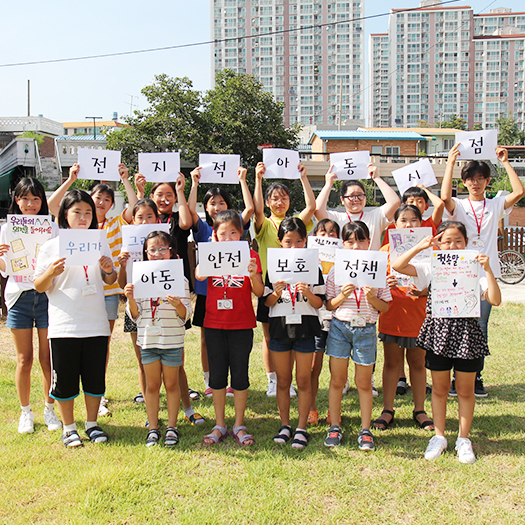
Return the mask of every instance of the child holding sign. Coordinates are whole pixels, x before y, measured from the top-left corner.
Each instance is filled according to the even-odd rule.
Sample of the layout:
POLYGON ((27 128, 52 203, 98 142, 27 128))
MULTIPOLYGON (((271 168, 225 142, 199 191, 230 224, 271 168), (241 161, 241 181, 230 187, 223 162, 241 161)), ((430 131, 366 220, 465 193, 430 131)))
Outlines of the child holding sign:
MULTIPOLYGON (((88 266, 67 266, 67 258, 59 258, 59 237, 46 242, 39 251, 35 276, 35 289, 41 293, 46 291, 49 299, 49 336, 51 347, 53 381, 50 396, 58 401, 64 427, 63 442, 66 447, 76 447, 82 445, 74 420, 74 400, 79 394, 79 379, 82 379, 86 409, 86 434, 93 443, 107 442, 108 436, 96 423, 100 399, 105 393, 105 369, 110 329, 104 301, 104 284, 112 284, 117 278, 107 243, 102 245, 99 264, 88 266)), ((71 190, 62 202, 58 216, 59 228, 79 230, 98 229, 95 206, 90 196, 82 190, 71 190)))
MULTIPOLYGON (((254 437, 247 432, 244 422, 244 416, 247 400, 249 358, 253 344, 253 329, 256 325, 255 315, 252 304, 252 291, 258 298, 262 295, 264 288, 261 277, 262 271, 259 258, 256 252, 250 250, 249 276, 238 276, 232 275, 207 278, 206 314, 204 320, 204 331, 208 356, 210 374, 209 383, 213 391, 213 399, 216 421, 211 433, 204 436, 204 445, 211 445, 222 441, 227 434, 225 418, 225 400, 229 374, 234 395, 235 409, 235 422, 231 433, 240 445, 247 446, 254 444, 254 437)), ((215 242, 240 241, 244 230, 239 214, 232 210, 225 210, 218 213, 215 218, 213 235, 215 242)), ((196 267, 196 279, 202 282, 205 278, 199 276, 199 266, 196 267)))
MULTIPOLYGON (((34 429, 34 418, 30 403, 30 382, 33 359, 33 325, 37 329, 39 345, 39 361, 41 366, 45 400, 44 421, 50 431, 60 429, 62 426, 54 410, 54 400, 49 395, 51 380, 51 369, 49 343, 47 338, 48 318, 48 299, 45 293, 38 293, 30 276, 9 276, 5 288, 5 301, 8 311, 6 327, 11 329, 15 345, 17 359, 15 380, 21 411, 18 429, 18 433, 32 433, 34 429)), ((38 179, 24 178, 16 185, 8 214, 27 215, 49 215, 48 206, 44 188, 38 179)), ((4 277, 7 269, 5 255, 11 247, 7 243, 7 225, 0 231, 0 270, 4 277)), ((59 233, 55 223, 51 224, 53 238, 59 233)))
MULTIPOLYGON (((271 284, 267 275, 265 286, 266 305, 269 309, 269 328, 270 340, 269 347, 272 352, 272 358, 277 376, 277 401, 282 425, 274 439, 275 443, 284 444, 291 439, 292 431, 290 424, 290 389, 294 357, 296 364, 296 380, 299 393, 298 406, 298 423, 292 443, 292 448, 303 449, 307 444, 309 435, 306 429, 312 394, 312 360, 315 349, 315 337, 322 334, 317 310, 323 305, 325 290, 323 277, 320 268, 317 285, 309 285, 302 282, 290 285, 281 280, 271 284)), ((278 238, 283 248, 305 248, 307 234, 306 227, 302 220, 294 217, 285 219, 281 222, 278 232, 278 238)))
MULTIPOLYGON (((414 256, 433 245, 442 250, 464 250, 468 244, 466 228, 461 222, 447 221, 440 226, 436 237, 427 237, 416 246, 399 257, 393 264, 393 268, 397 271, 414 277, 416 286, 421 289, 429 286, 429 292, 424 323, 416 340, 416 345, 426 350, 426 367, 431 370, 433 387, 432 392, 432 407, 436 435, 432 437, 425 452, 425 458, 430 460, 438 458, 447 447, 447 440, 445 436, 446 409, 451 380, 450 371, 454 369, 458 397, 459 433, 456 443, 456 449, 459 461, 463 463, 473 463, 476 459, 472 448, 472 444, 468 437, 472 423, 475 403, 475 374, 481 370, 484 357, 489 354, 487 343, 477 318, 473 317, 457 317, 441 318, 432 316, 431 268, 428 263, 410 262, 414 256)), ((483 292, 483 298, 493 305, 499 305, 501 301, 501 294, 487 255, 479 254, 475 257, 485 272, 485 276, 480 282, 483 292)))
MULTIPOLYGON (((329 429, 324 445, 329 447, 340 446, 342 439, 342 432, 339 424, 333 424, 341 421, 341 406, 342 392, 347 380, 349 358, 353 359, 355 366, 355 383, 358 391, 361 411, 361 429, 358 435, 358 445, 361 450, 374 450, 373 437, 370 430, 373 400, 371 380, 376 357, 376 323, 379 312, 386 312, 392 299, 389 288, 376 289, 369 287, 358 288, 352 283, 341 287, 335 284, 335 265, 329 272, 326 284, 327 309, 334 312, 328 336, 326 354, 330 359, 331 379, 329 389, 329 403, 332 425, 329 429)), ((343 248, 351 250, 368 250, 370 246, 370 234, 367 225, 359 220, 345 224, 342 232, 343 248)))
MULTIPOLYGON (((186 296, 182 297, 168 295, 164 298, 146 299, 133 299, 133 284, 126 284, 124 293, 128 299, 128 312, 137 324, 137 343, 141 350, 141 357, 146 379, 145 399, 150 431, 147 436, 146 446, 155 446, 160 439, 160 434, 158 420, 160 388, 163 382, 165 387, 168 413, 168 422, 164 442, 167 447, 175 446, 179 441, 179 433, 177 429, 177 419, 180 403, 179 370, 183 361, 183 351, 186 320, 190 318, 192 312, 188 280, 185 279, 186 296)), ((143 260, 165 260, 177 258, 176 241, 165 232, 156 231, 147 235, 143 248, 143 260)))

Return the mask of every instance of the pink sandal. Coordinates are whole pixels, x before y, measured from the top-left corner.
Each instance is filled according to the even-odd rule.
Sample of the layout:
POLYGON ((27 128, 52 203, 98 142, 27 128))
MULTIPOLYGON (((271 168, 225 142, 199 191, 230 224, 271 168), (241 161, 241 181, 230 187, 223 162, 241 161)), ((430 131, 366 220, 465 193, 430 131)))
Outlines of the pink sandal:
POLYGON ((238 435, 241 430, 243 430, 247 432, 247 430, 245 426, 236 426, 238 427, 233 427, 232 434, 231 432, 232 435, 237 441, 241 446, 250 446, 254 444, 255 442, 254 437, 250 434, 247 433, 243 435, 241 436, 238 435))
POLYGON ((222 441, 228 434, 227 427, 222 427, 217 425, 212 428, 211 433, 204 436, 204 445, 207 446, 216 444, 222 441), (212 432, 218 429, 222 435, 218 436, 212 432))

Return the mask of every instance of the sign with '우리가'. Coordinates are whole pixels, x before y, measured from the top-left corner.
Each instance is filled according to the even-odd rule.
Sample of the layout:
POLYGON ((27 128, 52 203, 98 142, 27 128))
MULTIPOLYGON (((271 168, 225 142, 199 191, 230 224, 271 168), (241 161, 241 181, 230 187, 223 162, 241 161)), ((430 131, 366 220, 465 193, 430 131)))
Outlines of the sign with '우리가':
POLYGON ((180 168, 180 152, 154 152, 152 153, 138 153, 138 160, 139 172, 144 175, 146 181, 155 183, 162 182, 176 182, 179 176, 180 168))
POLYGON ((263 161, 266 170, 263 178, 271 179, 273 178, 288 179, 299 179, 300 177, 298 166, 300 162, 298 151, 276 148, 265 148, 263 151, 263 161))
POLYGON ((422 185, 426 187, 430 187, 438 183, 433 169, 429 159, 423 159, 421 160, 393 171, 391 172, 401 195, 403 195, 406 190, 417 185, 422 185))
POLYGON ((239 177, 238 172, 240 165, 240 155, 220 154, 199 154, 200 176, 201 174, 200 183, 229 184, 239 184, 239 177))
POLYGON ((59 234, 59 258, 66 258, 65 262, 66 266, 85 266, 98 265, 101 257, 104 243, 109 253, 109 248, 107 242, 107 230, 90 230, 60 229, 59 234))
POLYGON ((332 153, 330 155, 330 165, 334 166, 332 170, 337 176, 339 180, 346 180, 369 179, 368 166, 370 162, 370 151, 352 151, 354 152, 332 153))
POLYGON ((91 149, 87 148, 79 148, 77 161, 80 167, 78 174, 78 179, 113 181, 121 181, 120 176, 118 171, 118 167, 121 162, 121 152, 119 151, 91 149))

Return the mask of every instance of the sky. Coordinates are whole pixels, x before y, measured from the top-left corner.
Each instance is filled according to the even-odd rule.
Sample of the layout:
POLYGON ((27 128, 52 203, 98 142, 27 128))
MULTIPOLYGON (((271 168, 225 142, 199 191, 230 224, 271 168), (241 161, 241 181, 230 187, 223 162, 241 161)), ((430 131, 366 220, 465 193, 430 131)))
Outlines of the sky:
MULTIPOLYGON (((130 101, 135 105, 133 109, 144 109, 147 104, 140 89, 153 82, 155 74, 164 73, 174 77, 190 77, 196 90, 205 90, 212 87, 210 45, 206 45, 131 55, 46 64, 5 66, 11 64, 132 51, 210 41, 210 0, 156 0, 150 3, 133 0, 93 0, 86 2, 55 0, 48 2, 29 0, 25 2, 9 2, 2 6, 2 44, 0 48, 0 116, 27 116, 27 81, 31 80, 31 114, 44 116, 60 122, 84 121, 87 116, 99 116, 109 121, 115 111, 121 116, 130 114, 130 101)), ((369 33, 387 32, 389 9, 416 8, 420 1, 408 0, 401 2, 365 0, 365 16, 385 15, 364 21, 367 49, 369 33)), ((522 0, 476 0, 456 2, 447 5, 471 5, 476 13, 485 13, 498 7, 507 7, 515 11, 524 10, 522 0)))

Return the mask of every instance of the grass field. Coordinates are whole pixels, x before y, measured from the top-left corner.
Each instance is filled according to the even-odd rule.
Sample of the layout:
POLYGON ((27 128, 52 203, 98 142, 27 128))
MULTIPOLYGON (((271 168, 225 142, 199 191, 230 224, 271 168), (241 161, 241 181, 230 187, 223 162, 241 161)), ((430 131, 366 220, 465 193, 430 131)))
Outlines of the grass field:
MULTIPOLYGON (((22 436, 17 433, 19 409, 14 382, 15 360, 11 335, 2 322, 0 341, 0 397, 2 409, 0 432, 0 523, 175 523, 232 524, 361 523, 473 524, 525 523, 525 351, 525 306, 508 305, 493 310, 490 322, 491 357, 486 362, 485 382, 490 397, 478 401, 471 436, 478 461, 471 466, 458 463, 453 448, 457 433, 457 401, 450 399, 448 426, 449 450, 435 462, 424 461, 423 454, 430 434, 417 428, 412 420, 411 394, 396 399, 396 425, 384 432, 375 431, 376 452, 359 452, 356 442, 359 420, 357 394, 354 388, 343 400, 343 446, 335 450, 323 447, 327 426, 323 424, 313 428, 310 444, 303 452, 275 445, 272 437, 280 426, 275 399, 265 397, 266 383, 260 348, 261 333, 258 329, 251 361, 251 381, 246 424, 257 440, 253 447, 241 448, 232 437, 213 447, 202 446, 203 435, 213 427, 212 399, 202 399, 193 405, 209 421, 202 427, 192 427, 179 416, 180 444, 175 450, 145 447, 145 407, 131 402, 138 390, 135 358, 127 335, 122 334, 122 320, 116 325, 107 381, 112 416, 99 420, 111 437, 106 445, 94 445, 86 441, 82 449, 65 450, 59 432, 49 433, 43 424, 43 405, 39 367, 34 366, 32 404, 35 415, 35 434, 22 436)), ((190 387, 202 389, 199 352, 199 333, 193 328, 186 338, 186 361, 190 387)), ((326 415, 329 374, 325 361, 319 396, 320 415, 326 415)), ((84 415, 83 402, 78 401, 76 415, 78 428, 83 428, 84 415)), ((382 406, 381 391, 374 404, 374 417, 379 416, 382 406)), ((231 427, 234 401, 227 399, 227 417, 231 427)), ((382 364, 381 347, 375 378, 379 387, 382 364)), ((292 401, 292 417, 296 417, 297 400, 292 401)), ((166 423, 168 417, 163 407, 160 418, 166 423)))

